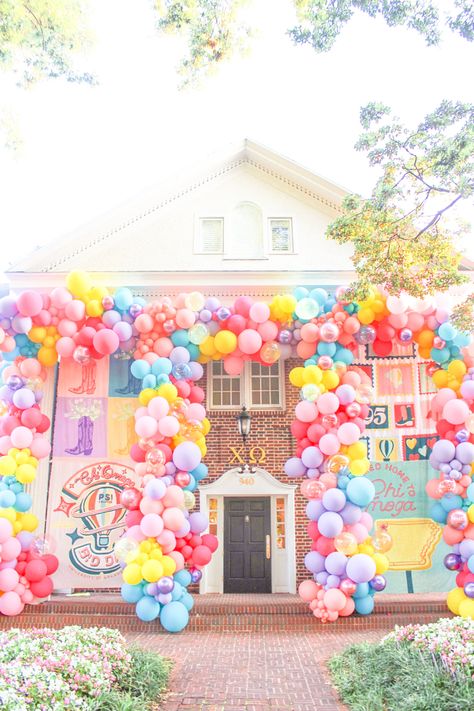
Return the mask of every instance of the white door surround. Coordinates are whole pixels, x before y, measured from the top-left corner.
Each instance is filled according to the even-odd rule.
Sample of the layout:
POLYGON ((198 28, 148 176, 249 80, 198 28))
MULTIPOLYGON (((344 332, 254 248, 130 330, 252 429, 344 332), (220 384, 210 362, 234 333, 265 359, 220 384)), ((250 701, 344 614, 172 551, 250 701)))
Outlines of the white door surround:
POLYGON ((280 482, 264 469, 257 467, 253 472, 249 470, 241 472, 239 468, 230 469, 219 478, 209 483, 200 486, 200 511, 209 517, 209 499, 217 499, 217 536, 219 540, 219 547, 214 554, 211 563, 203 569, 203 575, 200 585, 200 593, 223 593, 224 579, 224 497, 271 497, 271 559, 272 593, 296 593, 295 509, 295 495, 296 485, 291 485, 280 482), (283 498, 285 503, 284 513, 285 531, 285 548, 277 548, 276 498, 283 498))

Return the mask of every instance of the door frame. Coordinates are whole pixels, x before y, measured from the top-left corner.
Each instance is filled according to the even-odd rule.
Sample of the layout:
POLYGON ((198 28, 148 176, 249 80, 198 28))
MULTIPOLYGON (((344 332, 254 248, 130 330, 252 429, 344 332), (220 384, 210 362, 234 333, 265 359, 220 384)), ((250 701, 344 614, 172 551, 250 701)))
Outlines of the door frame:
POLYGON ((247 472, 241 473, 239 468, 232 468, 214 481, 200 486, 200 510, 204 515, 209 516, 209 498, 217 499, 217 536, 219 540, 219 547, 213 555, 212 561, 203 570, 203 576, 200 583, 200 593, 223 593, 224 577, 224 497, 270 497, 271 533, 271 577, 272 593, 296 593, 296 548, 295 525, 295 495, 296 485, 287 484, 279 481, 264 469, 256 468, 255 473, 247 472), (285 522, 286 548, 282 551, 276 547, 276 498, 285 498, 285 522))

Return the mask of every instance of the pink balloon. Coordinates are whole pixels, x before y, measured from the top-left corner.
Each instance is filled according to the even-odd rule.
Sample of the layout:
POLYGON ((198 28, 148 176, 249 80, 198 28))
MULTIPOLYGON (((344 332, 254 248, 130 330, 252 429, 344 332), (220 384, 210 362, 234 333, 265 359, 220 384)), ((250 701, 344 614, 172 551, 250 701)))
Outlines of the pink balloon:
POLYGON ((138 542, 140 542, 146 539, 146 535, 142 532, 140 527, 139 525, 135 525, 128 528, 126 533, 127 537, 138 542))
POLYGON ((0 437, 0 453, 4 455, 8 453, 8 450, 12 448, 12 445, 10 436, 5 435, 0 437))
POLYGON ((337 453, 340 448, 340 444, 338 439, 336 435, 327 433, 321 437, 318 445, 322 453, 326 455, 331 456, 337 453))
POLYGON ((265 303, 261 302, 256 302, 250 307, 249 314, 250 318, 257 323, 263 323, 269 319, 270 315, 270 310, 269 306, 265 303))
POLYGON ((165 416, 159 420, 158 425, 158 430, 163 436, 168 437, 173 437, 178 433, 180 428, 180 424, 177 418, 173 416, 165 416))
POLYGON ((318 409, 315 403, 304 400, 298 402, 295 408, 295 412, 296 418, 302 422, 313 422, 316 418, 318 414, 318 409))
POLYGON ((442 413, 443 419, 446 419, 450 423, 456 425, 464 424, 470 412, 469 406, 463 400, 458 399, 454 400, 450 400, 444 405, 442 413))
POLYGON ((51 449, 51 445, 49 441, 45 437, 41 436, 35 436, 30 446, 30 449, 33 456, 39 459, 47 457, 50 453, 51 449))
POLYGON ((154 417, 148 416, 144 416, 135 422, 135 430, 137 434, 141 437, 147 438, 152 437, 157 433, 158 429, 158 423, 154 417))
POLYGON ((15 569, 8 569, 0 570, 0 590, 4 592, 8 592, 15 589, 19 582, 19 575, 15 569))
POLYGON ((73 298, 70 292, 66 288, 62 287, 57 287, 51 291, 50 295, 51 305, 58 309, 63 309, 73 298))
POLYGON ((36 292, 27 290, 20 293, 17 299, 17 307, 20 313, 24 316, 31 317, 36 315, 43 309, 43 301, 41 295, 36 292))
POLYGON ((361 516, 358 523, 360 523, 369 531, 371 530, 374 524, 373 517, 366 511, 364 511, 361 516))
POLYGON ((76 345, 74 341, 70 336, 64 336, 59 338, 55 345, 56 350, 59 356, 65 358, 69 358, 73 355, 76 345))
POLYGON ((302 326, 301 331, 301 337, 304 342, 309 343, 314 343, 318 340, 319 336, 319 327, 315 324, 311 323, 307 323, 302 326))
POLYGON ((202 421, 206 416, 206 410, 201 404, 197 403, 192 403, 188 406, 187 413, 187 418, 190 420, 197 420, 202 421))
POLYGON ((160 337, 162 338, 157 339, 154 344, 153 349, 158 356, 163 357, 168 357, 173 349, 174 345, 170 339, 165 337, 160 337))
POLYGON ((278 333, 278 326, 272 321, 266 321, 266 322, 259 324, 257 328, 258 333, 259 333, 264 341, 269 341, 276 340, 278 333))
POLYGON ((150 333, 153 329, 154 325, 154 321, 151 315, 146 313, 141 313, 143 314, 138 315, 134 322, 134 326, 138 332, 142 334, 146 333, 150 333))
POLYGON ((332 414, 338 411, 339 405, 339 400, 335 394, 330 392, 326 392, 319 396, 317 400, 317 405, 318 409, 321 414, 332 414))
POLYGON ((167 554, 167 555, 173 559, 175 561, 176 565, 176 570, 182 570, 185 566, 185 561, 183 555, 178 551, 172 551, 167 554))
POLYGON ((346 604, 343 610, 339 610, 339 616, 344 617, 349 616, 354 612, 355 608, 355 602, 352 597, 348 597, 350 598, 347 598, 346 604))
POLYGON ((167 529, 164 529, 157 539, 162 549, 165 554, 173 551, 176 545, 176 538, 173 532, 167 529))
POLYGON ((72 321, 76 322, 81 321, 85 318, 85 306, 84 302, 78 299, 74 299, 66 304, 65 309, 65 313, 66 317, 72 321))
POLYGON ((20 541, 16 538, 13 537, 2 543, 2 547, 1 556, 3 561, 12 561, 16 559, 21 552, 21 545, 20 541))
POLYGON ((324 604, 329 611, 333 611, 337 612, 344 609, 347 601, 346 595, 340 590, 335 588, 325 591, 323 600, 324 604))
POLYGON ((0 543, 2 544, 12 537, 13 533, 13 528, 9 520, 2 517, 0 517, 0 543))
POLYGON ((223 362, 225 371, 228 375, 232 376, 236 376, 241 374, 244 366, 244 362, 241 358, 234 355, 230 355, 225 358, 223 362))
POLYGON ((149 513, 144 516, 140 523, 141 530, 146 536, 150 537, 154 537, 160 535, 163 530, 164 526, 164 519, 160 516, 154 513, 149 513))
POLYGON ((168 414, 169 410, 169 404, 167 400, 161 396, 157 396, 152 399, 148 404, 148 413, 154 418, 159 421, 168 414))
POLYGON ((183 505, 184 501, 184 496, 183 491, 180 486, 172 485, 167 488, 165 495, 162 500, 166 507, 179 507, 183 505))
POLYGON ((364 542, 368 537, 368 530, 364 525, 359 522, 348 527, 347 530, 354 535, 356 539, 359 544, 364 542))
POLYGON ((356 424, 349 422, 342 424, 338 429, 337 434, 339 441, 344 445, 350 445, 358 441, 360 437, 361 433, 359 429, 356 424))
POLYGON ((109 355, 115 352, 119 346, 119 337, 114 331, 105 328, 96 333, 93 338, 93 345, 97 352, 103 355, 109 355))
POLYGON ((10 436, 13 447, 21 449, 29 447, 33 439, 33 434, 29 428, 23 426, 15 427, 10 436))
POLYGON ((317 584, 311 580, 306 580, 301 582, 298 589, 299 596, 306 602, 310 602, 316 598, 319 589, 317 584))
POLYGON ((194 312, 189 309, 185 308, 183 309, 179 309, 176 314, 176 322, 179 327, 184 329, 189 328, 195 323, 196 318, 194 312))
POLYGON ((142 514, 157 514, 161 516, 164 510, 164 505, 161 500, 156 500, 152 499, 148 496, 144 496, 140 502, 139 507, 142 514))
POLYGON ((183 511, 181 509, 174 507, 170 507, 163 512, 163 520, 165 527, 171 531, 179 531, 182 526, 184 525, 185 519, 183 511))
POLYGON ((238 337, 238 345, 242 353, 251 355, 257 352, 261 348, 262 344, 262 338, 258 332, 254 330, 250 329, 246 329, 240 333, 238 337))
POLYGON ((20 614, 24 608, 24 604, 19 596, 16 592, 11 591, 3 594, 0 598, 0 613, 1 613, 7 616, 14 616, 20 614))

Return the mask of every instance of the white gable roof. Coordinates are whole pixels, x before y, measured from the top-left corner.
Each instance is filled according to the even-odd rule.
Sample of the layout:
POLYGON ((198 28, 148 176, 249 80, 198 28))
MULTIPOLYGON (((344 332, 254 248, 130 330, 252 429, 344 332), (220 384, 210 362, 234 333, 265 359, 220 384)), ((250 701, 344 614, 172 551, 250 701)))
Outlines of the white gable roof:
POLYGON ((10 268, 7 273, 11 281, 19 285, 35 275, 44 275, 40 281, 34 279, 35 284, 52 282, 54 273, 58 276, 75 269, 83 269, 93 273, 106 273, 109 283, 132 283, 130 272, 136 275, 135 283, 145 283, 159 274, 161 282, 176 282, 177 274, 182 274, 182 283, 206 284, 220 278, 223 283, 245 283, 244 275, 262 283, 342 283, 352 276, 349 247, 342 247, 324 237, 327 225, 338 215, 345 190, 288 159, 250 140, 245 140, 238 148, 202 162, 192 170, 173 178, 156 188, 151 189, 55 242, 37 250, 10 268), (218 255, 198 254, 194 248, 200 217, 224 216, 226 228, 236 204, 249 200, 261 208, 265 233, 269 218, 292 217, 295 247, 293 254, 271 254, 268 248, 257 258, 240 259, 235 248, 218 255))

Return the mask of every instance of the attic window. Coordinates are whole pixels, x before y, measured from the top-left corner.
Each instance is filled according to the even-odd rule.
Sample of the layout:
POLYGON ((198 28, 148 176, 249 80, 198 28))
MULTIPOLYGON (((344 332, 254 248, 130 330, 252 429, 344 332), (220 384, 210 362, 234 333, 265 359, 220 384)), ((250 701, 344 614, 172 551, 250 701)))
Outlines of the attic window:
POLYGON ((223 252, 224 232, 224 218, 201 218, 199 226, 199 238, 196 252, 209 254, 223 252))
POLYGON ((278 219, 270 219, 270 250, 274 253, 289 253, 293 251, 292 218, 280 218, 278 219))

